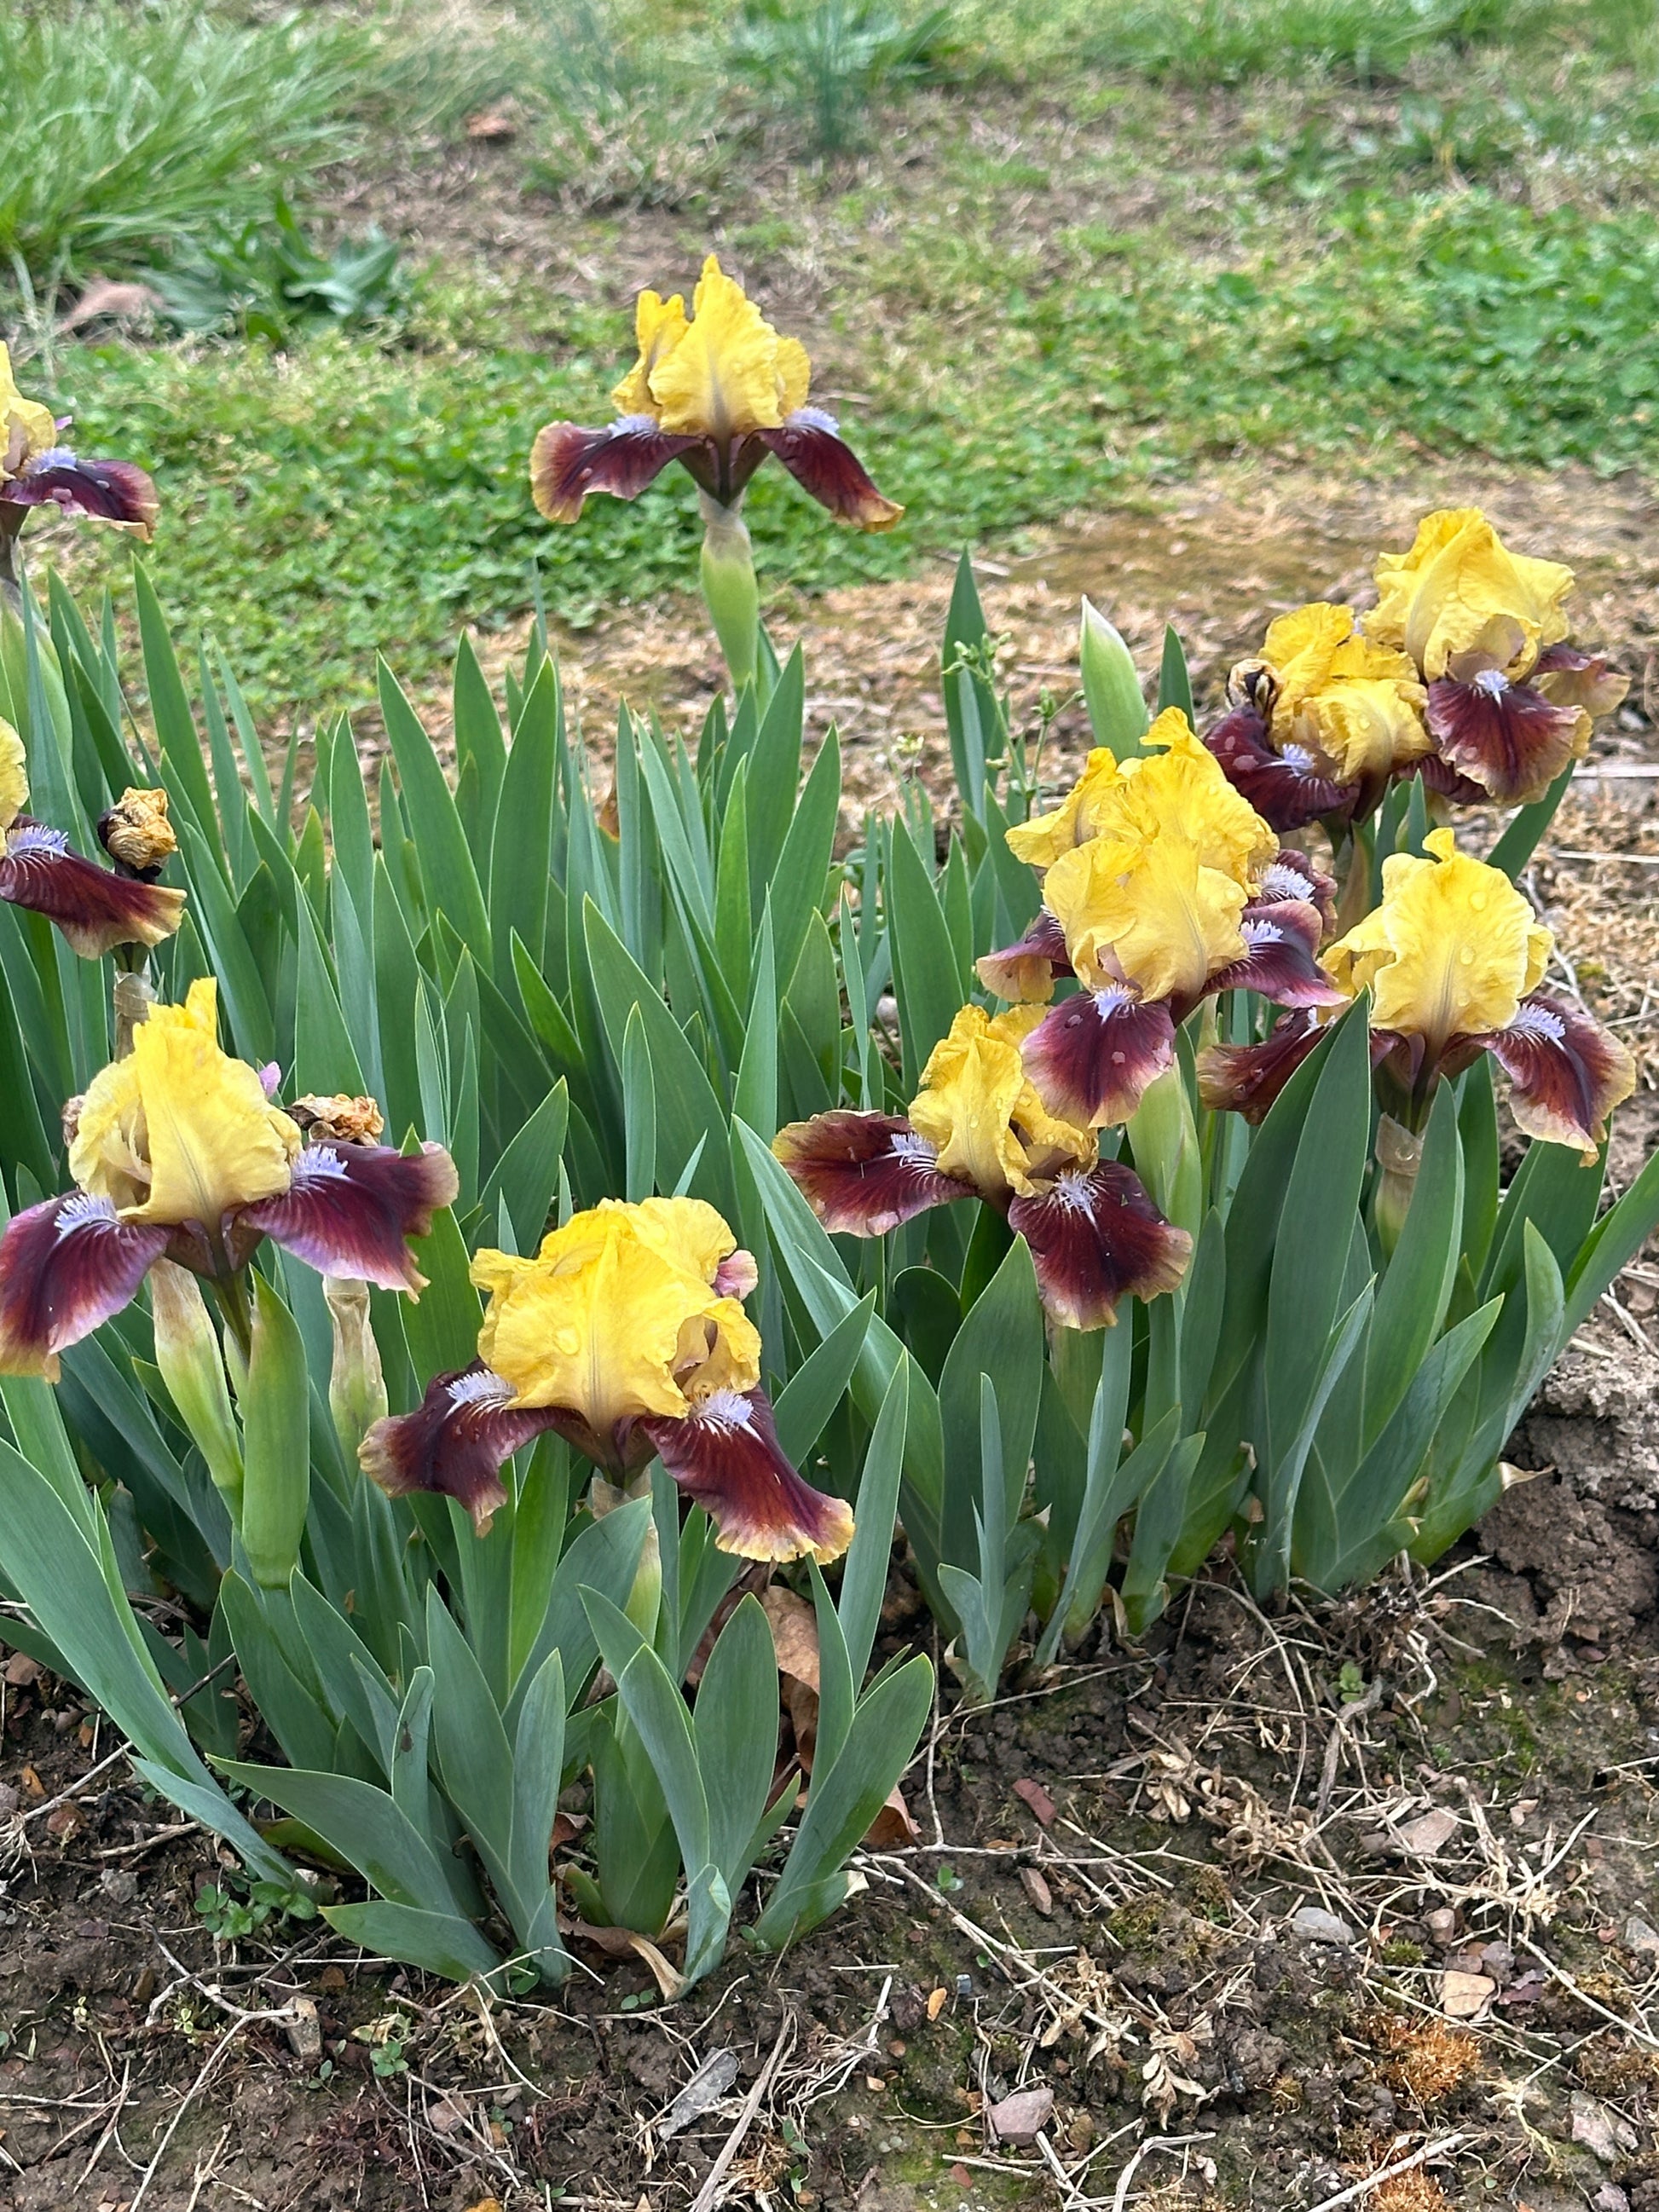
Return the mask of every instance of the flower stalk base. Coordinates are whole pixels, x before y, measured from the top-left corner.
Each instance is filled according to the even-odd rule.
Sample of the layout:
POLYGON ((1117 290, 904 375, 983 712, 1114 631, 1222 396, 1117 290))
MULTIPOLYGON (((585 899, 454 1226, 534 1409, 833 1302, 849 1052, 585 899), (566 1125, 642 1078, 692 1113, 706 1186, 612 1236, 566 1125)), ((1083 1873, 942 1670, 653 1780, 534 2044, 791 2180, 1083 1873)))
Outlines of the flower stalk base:
POLYGON ((758 633, 758 592, 749 531, 737 507, 725 507, 705 493, 701 495, 706 533, 701 556, 700 574, 706 600, 736 693, 754 681, 757 668, 758 633))

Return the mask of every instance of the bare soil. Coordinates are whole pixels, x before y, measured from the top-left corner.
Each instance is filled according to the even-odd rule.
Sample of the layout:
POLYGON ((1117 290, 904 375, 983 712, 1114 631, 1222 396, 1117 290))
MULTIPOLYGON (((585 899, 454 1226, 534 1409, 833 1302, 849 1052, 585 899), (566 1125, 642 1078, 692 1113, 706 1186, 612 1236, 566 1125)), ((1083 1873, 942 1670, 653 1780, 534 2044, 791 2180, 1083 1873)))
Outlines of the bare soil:
MULTIPOLYGON (((1605 1577, 1593 1548, 1540 1546, 1501 1508, 1490 1562, 1380 1587, 1362 1601, 1263 1618, 1225 1573, 1197 1586, 1137 1651, 1101 1646, 980 1713, 943 1708, 908 1784, 919 1843, 864 1858, 865 1894, 781 1961, 744 1954, 681 2005, 662 2006, 644 1969, 588 1959, 557 2001, 495 2008, 415 1974, 368 1966, 308 1923, 216 1946, 192 1910, 193 1893, 222 1875, 214 1850, 114 1771, 23 1832, 28 1850, 8 1872, 0 1975, 0 2202, 9 2208, 402 2207, 684 2207, 740 2130, 719 2202, 904 2212, 1029 2203, 1314 2207, 1429 2148, 1431 2154, 1369 2195, 1388 2212, 1487 2203, 1652 2212, 1659 2203, 1659 1887, 1654 1881, 1659 1686, 1651 1576, 1605 1577), (730 2080, 683 2132, 661 2124, 678 2092, 720 2052, 730 2080), (297 2057, 277 2019, 299 1995, 316 2005, 322 2050, 297 2057), (1042 2140, 999 2141, 992 2114, 1033 2092, 1042 2140)), ((40 1676, 7 1686, 3 1768, 25 1814, 88 1772, 98 1752, 73 1693, 40 1676)), ((894 1640, 914 1626, 915 1595, 896 1571, 888 1606, 894 1640)))

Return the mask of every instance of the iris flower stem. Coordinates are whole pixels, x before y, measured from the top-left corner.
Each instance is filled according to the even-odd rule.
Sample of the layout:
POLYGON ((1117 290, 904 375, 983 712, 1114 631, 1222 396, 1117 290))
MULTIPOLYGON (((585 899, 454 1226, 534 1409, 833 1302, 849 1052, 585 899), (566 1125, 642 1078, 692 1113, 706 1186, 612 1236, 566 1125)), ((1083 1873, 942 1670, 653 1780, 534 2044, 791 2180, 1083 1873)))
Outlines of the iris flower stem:
POLYGON ((245 1376, 252 1349, 252 1316, 245 1270, 230 1271, 222 1250, 216 1252, 216 1260, 226 1260, 226 1273, 217 1273, 207 1279, 222 1317, 240 1351, 241 1371, 245 1376))

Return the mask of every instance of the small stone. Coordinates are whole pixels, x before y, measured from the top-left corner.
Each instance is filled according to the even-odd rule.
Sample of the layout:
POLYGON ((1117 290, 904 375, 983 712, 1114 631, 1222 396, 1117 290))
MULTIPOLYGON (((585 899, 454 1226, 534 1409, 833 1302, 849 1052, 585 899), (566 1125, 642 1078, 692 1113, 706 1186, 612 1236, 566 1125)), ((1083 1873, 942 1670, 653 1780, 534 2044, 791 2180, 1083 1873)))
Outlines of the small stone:
POLYGON ((1322 1909, 1310 1905, 1302 1907, 1291 1915, 1288 1924, 1292 1930, 1313 1942, 1341 1946, 1352 1945, 1355 1939, 1355 1932, 1346 1922, 1322 1909))
POLYGON ((1442 2011, 1450 2019, 1470 2020, 1479 2016, 1496 1992, 1497 1984, 1488 1975, 1448 1969, 1441 1976, 1442 2011))
POLYGON ((1438 1852, 1458 1832, 1460 1825, 1457 1815, 1448 1808, 1436 1808, 1408 1823, 1397 1832, 1400 1847, 1410 1856, 1431 1856, 1438 1852))
POLYGON ((1626 1948, 1638 1954, 1659 1954, 1659 1933, 1640 1916, 1632 1914, 1626 1922, 1623 1938, 1626 1948))
POLYGON ((1630 2199, 1625 2191, 1611 2181, 1604 2181, 1591 2200, 1593 2212, 1630 2212, 1630 2199))
POLYGON ((1571 2141, 1584 2144, 1603 2164, 1613 2164, 1622 2154, 1635 2149, 1640 2141, 1636 2130, 1620 2115, 1583 2092, 1574 2092, 1571 2100, 1571 2141))
POLYGON ((317 2006, 310 1998, 300 1995, 291 2001, 289 2016, 284 2023, 284 2033, 294 2055, 303 2063, 315 2063, 321 2058, 322 2039, 317 2006))
POLYGON ((428 2124, 438 2134, 448 2134, 464 2124, 466 2115, 464 2105, 447 2097, 441 2097, 428 2106, 426 2117, 428 2124))
POLYGON ((1454 1940, 1456 1926, 1456 1916, 1454 1909, 1442 1906, 1425 1915, 1424 1925, 1431 1941, 1442 1947, 1448 1945, 1454 1940))
POLYGON ((39 1662, 20 1651, 14 1651, 9 1655, 0 1670, 0 1676, 9 1687, 20 1688, 29 1686, 40 1680, 44 1671, 39 1662))
POLYGON ((1014 2093, 991 2107, 987 2117, 994 2142, 1005 2144, 1030 2144, 1052 2115, 1054 2100, 1052 2089, 1046 2085, 1014 2093))
POLYGON ((1513 1979, 1516 1964, 1515 1955, 1510 1947, 1501 1942, 1495 1941, 1484 1946, 1480 1952, 1481 1970, 1492 1977, 1501 1988, 1513 1979))
POLYGON ((131 1869, 111 1867, 106 1869, 100 1876, 100 1887, 112 1903, 122 1905, 130 1903, 137 1893, 137 1876, 131 1869))
POLYGON ((1012 1784, 1014 1794, 1024 1802, 1043 1828, 1048 1828, 1056 1817, 1056 1807, 1048 1792, 1037 1781, 1022 1777, 1012 1784))

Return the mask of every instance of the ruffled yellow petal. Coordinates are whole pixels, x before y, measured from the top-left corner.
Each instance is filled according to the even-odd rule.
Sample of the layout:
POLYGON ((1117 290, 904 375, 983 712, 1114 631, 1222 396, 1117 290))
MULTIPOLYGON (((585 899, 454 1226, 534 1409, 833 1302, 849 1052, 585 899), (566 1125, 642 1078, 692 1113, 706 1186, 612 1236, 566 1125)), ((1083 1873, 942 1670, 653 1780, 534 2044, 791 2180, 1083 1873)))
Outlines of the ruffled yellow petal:
POLYGON ((1335 682, 1305 701, 1290 733, 1295 741, 1316 745, 1329 762, 1337 781, 1349 782, 1365 776, 1386 775, 1395 767, 1429 753, 1433 744, 1420 713, 1426 695, 1422 686, 1413 682, 1357 677, 1335 682))
POLYGON ((185 1006, 155 1006, 135 1032, 131 1054, 95 1075, 85 1096, 70 1156, 70 1172, 82 1188, 111 1198, 129 1220, 173 1224, 197 1223, 216 1234, 227 1210, 286 1192, 301 1139, 295 1123, 267 1100, 257 1070, 222 1052, 216 1041, 216 985, 211 978, 193 982, 185 1006))
POLYGON ((3 833, 27 805, 28 795, 26 750, 19 732, 9 722, 0 717, 0 835, 3 833))
POLYGON ((1040 870, 1047 869, 1065 853, 1098 834, 1108 798, 1123 781, 1118 761, 1109 748, 1091 750, 1082 774, 1057 808, 1008 829, 1005 842, 1017 859, 1040 870))
POLYGON ((1278 618, 1269 626, 1261 656, 1271 665, 1279 685, 1273 716, 1273 732, 1282 744, 1289 736, 1293 720, 1304 698, 1329 682, 1337 653, 1353 635, 1355 617, 1352 607, 1316 601, 1278 618))
POLYGON ((50 407, 23 397, 13 378, 8 346, 0 343, 0 477, 16 475, 27 461, 53 447, 58 441, 57 425, 50 407))
POLYGON ((473 1262, 472 1279, 490 1297, 478 1344, 481 1358, 510 1382, 521 1406, 559 1407, 580 1416, 602 1438, 623 1420, 646 1415, 681 1416, 714 1389, 750 1389, 759 1381, 760 1339, 738 1299, 715 1293, 712 1273, 735 1243, 715 1210, 690 1200, 654 1200, 636 1206, 606 1200, 548 1235, 534 1261, 482 1250, 473 1262))
POLYGON ((1121 787, 1101 810, 1100 835, 1125 842, 1153 841, 1172 835, 1192 842, 1201 865, 1235 877, 1242 884, 1260 875, 1279 854, 1279 836, 1236 789, 1180 710, 1170 708, 1158 715, 1144 739, 1146 754, 1124 763, 1121 787))
POLYGON ((1426 858, 1395 854, 1384 861, 1382 903, 1325 955, 1331 974, 1350 995, 1368 985, 1373 992, 1372 1025, 1425 1038, 1437 1052, 1455 1035, 1480 1035, 1504 1028, 1514 1020, 1520 1000, 1541 980, 1553 945, 1551 933, 1536 923, 1527 901, 1500 871, 1457 852, 1453 831, 1444 828, 1428 834, 1426 858))
POLYGON ((1234 875, 1204 865, 1196 842, 1171 830, 1151 842, 1128 845, 1102 837, 1066 856, 1051 869, 1045 883, 1045 899, 1062 927, 1073 964, 1086 984, 1097 986, 1115 979, 1128 981, 1148 1000, 1199 994, 1212 974, 1243 957, 1246 945, 1238 923, 1249 891, 1234 875))
POLYGON ((635 366, 613 390, 612 400, 619 416, 655 416, 658 411, 651 385, 652 373, 684 338, 687 326, 683 295, 676 294, 665 300, 653 289, 642 290, 636 304, 636 334, 640 356, 635 366))
POLYGON ((1042 1008, 1014 1008, 994 1018, 969 1005, 959 1012, 946 1038, 936 1046, 923 1073, 921 1090, 909 1108, 910 1126, 935 1149, 939 1171, 970 1182, 988 1197, 1033 1194, 1035 1174, 1052 1176, 1060 1165, 1092 1162, 1097 1148, 1093 1135, 1048 1114, 1026 1075, 1019 1046, 1042 1015, 1042 1008))
POLYGON ((1367 631, 1376 641, 1403 648, 1430 680, 1444 674, 1451 655, 1473 650, 1491 650, 1498 640, 1508 673, 1523 674, 1540 649, 1565 637, 1568 625, 1560 604, 1575 584, 1572 571, 1560 564, 1510 554, 1480 509, 1440 510, 1424 517, 1409 552, 1380 556, 1376 569, 1380 605, 1366 620, 1367 631))
MULTIPOLYGON (((738 283, 723 273, 715 257, 709 255, 696 288, 691 320, 680 338, 651 368, 648 380, 659 423, 668 433, 706 435, 721 441, 781 425, 783 419, 787 380, 779 362, 781 339, 738 283)), ((799 361, 790 356, 790 375, 799 382, 799 361)))

